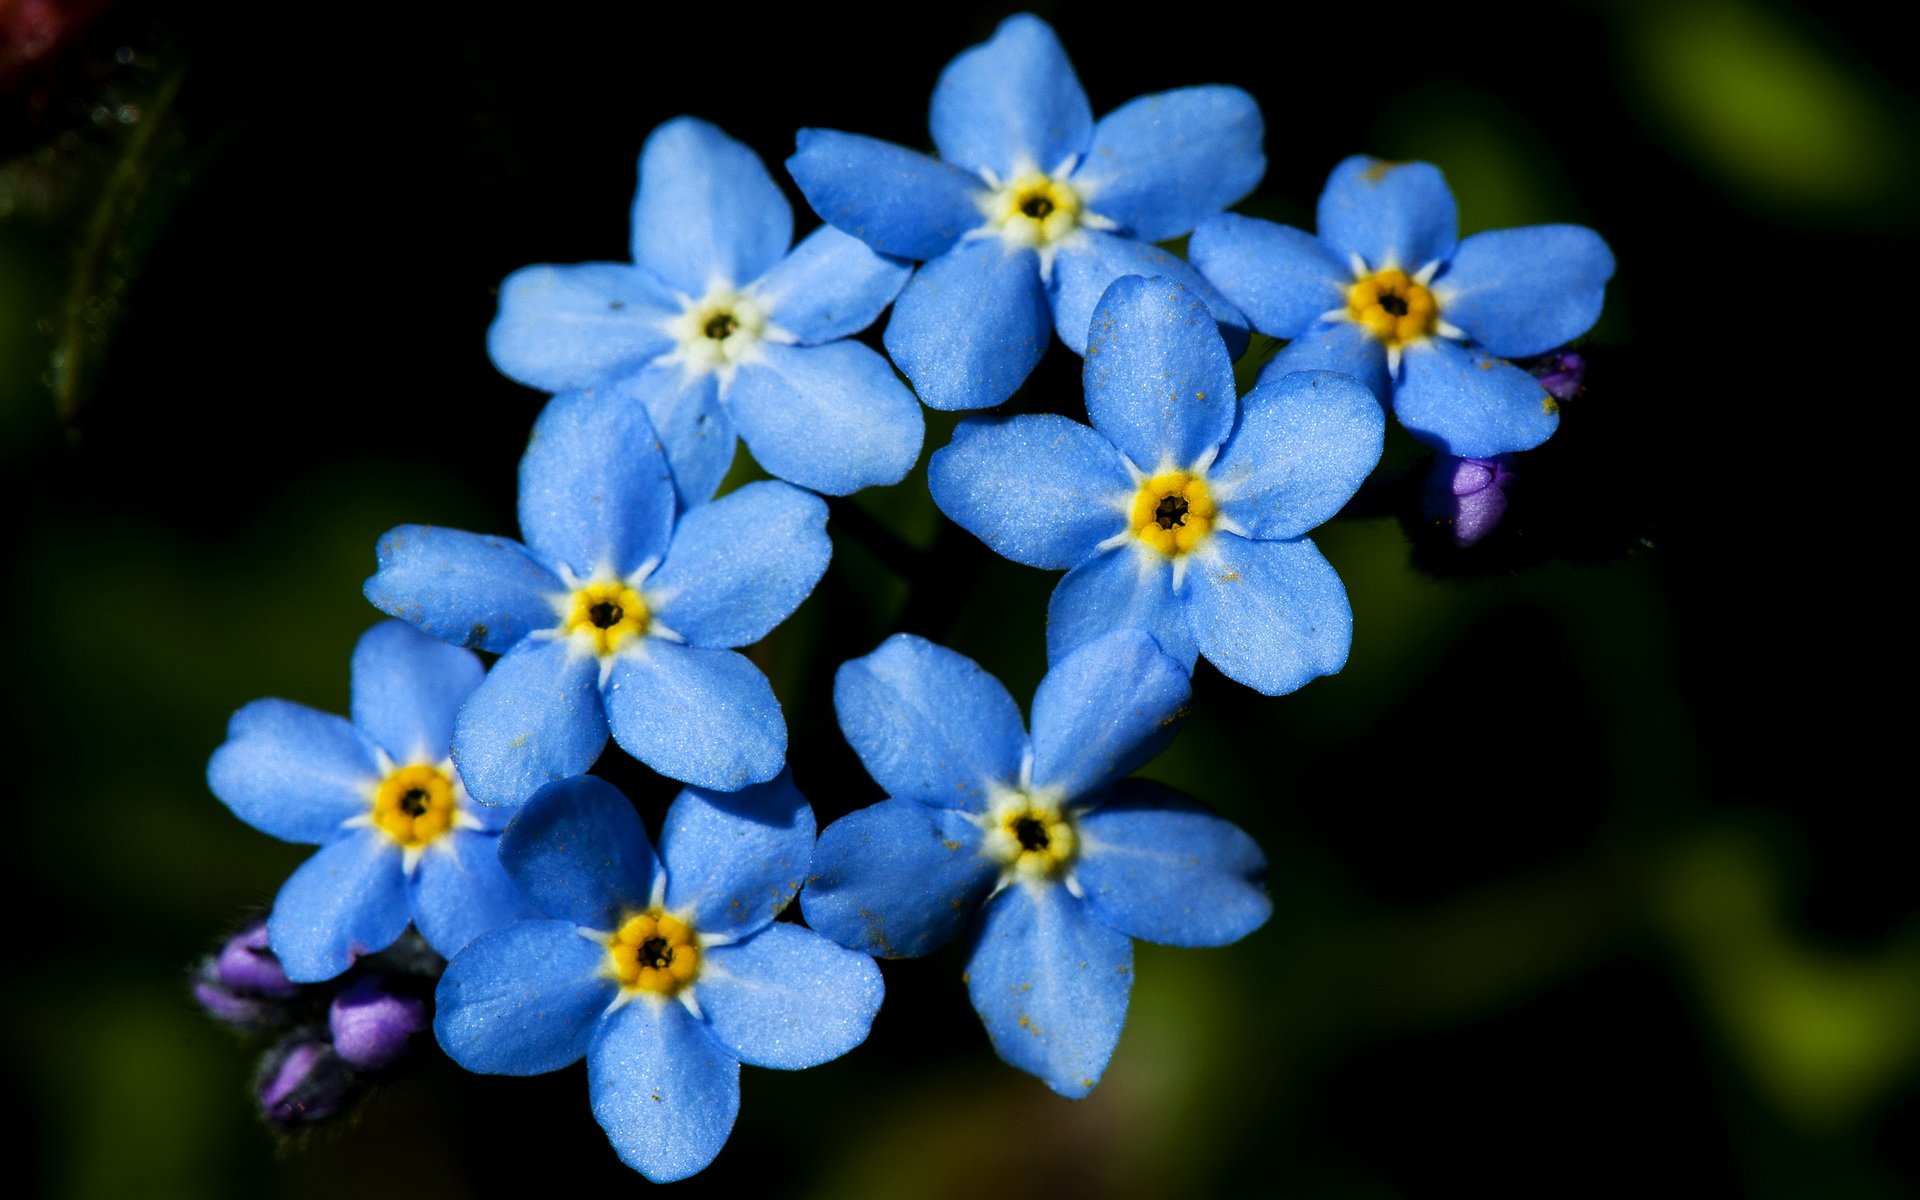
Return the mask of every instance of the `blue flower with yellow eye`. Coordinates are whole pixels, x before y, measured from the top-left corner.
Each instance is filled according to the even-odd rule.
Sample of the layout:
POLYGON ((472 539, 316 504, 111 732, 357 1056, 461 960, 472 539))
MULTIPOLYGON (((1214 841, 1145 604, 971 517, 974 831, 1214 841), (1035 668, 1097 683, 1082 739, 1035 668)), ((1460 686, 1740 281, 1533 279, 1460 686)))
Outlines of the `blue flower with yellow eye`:
POLYGON ((798 925, 773 921, 807 879, 816 829, 810 807, 785 775, 732 795, 684 790, 667 811, 657 858, 631 805, 613 786, 590 776, 548 785, 526 803, 500 841, 503 868, 546 919, 525 920, 478 939, 451 962, 437 989, 435 1033, 453 1060, 475 1072, 528 1076, 558 1070, 586 1057, 592 1110, 623 1162, 658 1182, 683 1178, 703 1169, 724 1146, 739 1109, 741 1063, 788 1070, 814 1066, 844 1054, 865 1039, 882 998, 882 980, 872 961, 798 925))
POLYGON ((1245 832, 1164 785, 1123 778, 1167 744, 1191 694, 1186 672, 1143 632, 1123 629, 1085 646, 1051 668, 1034 693, 1030 739, 1008 691, 970 659, 917 637, 896 634, 868 656, 843 664, 834 684, 841 729, 889 799, 836 821, 822 834, 801 904, 809 925, 841 944, 885 957, 925 955, 974 925, 965 977, 971 998, 1000 1057, 1068 1097, 1085 1096, 1105 1070, 1124 1023, 1132 976, 1132 938, 1179 946, 1216 946, 1234 942, 1265 923, 1271 907, 1263 887, 1265 858, 1245 832))
POLYGON ((632 264, 535 265, 516 272, 502 284, 499 311, 488 335, 489 353, 502 373, 550 392, 596 389, 619 394, 645 407, 661 437, 685 506, 711 497, 733 459, 736 430, 762 466, 780 478, 832 495, 901 480, 917 459, 925 428, 919 407, 880 354, 848 338, 873 322, 905 283, 910 269, 829 226, 793 245, 791 207, 756 154, 709 123, 684 116, 657 127, 643 147, 632 217, 632 264))
POLYGON ((1172 280, 1127 277, 1108 289, 1093 320, 1083 378, 1091 427, 1051 413, 967 420, 930 462, 931 496, 945 514, 1011 560, 1046 569, 1069 569, 1048 606, 1047 642, 1052 663, 1114 628, 1143 627, 1188 668, 1202 654, 1227 676, 1270 695, 1288 692, 1343 667, 1351 644, 1351 612, 1342 581, 1304 534, 1339 511, 1379 459, 1385 422, 1379 405, 1364 387, 1347 376, 1318 371, 1271 378, 1236 403, 1232 363, 1204 303, 1172 280))
POLYGON ((1085 354, 1088 322, 1097 300, 1114 278, 1129 274, 1169 276, 1193 288, 1223 325, 1245 324, 1235 307, 1185 263, 1152 244, 1179 236, 1252 191, 1264 173, 1263 124, 1256 102, 1243 90, 1226 86, 1191 87, 1139 97, 1096 121, 1058 38, 1044 20, 1021 13, 1005 20, 988 42, 963 52, 944 68, 932 98, 930 126, 939 159, 875 139, 829 130, 802 130, 788 169, 819 216, 883 254, 925 262, 900 296, 884 338, 887 350, 931 408, 989 408, 1011 397, 1043 355, 1053 331, 1077 353, 1085 354))
POLYGON ((670 471, 643 409, 618 395, 579 392, 559 395, 541 412, 520 467, 519 517, 525 543, 428 526, 401 526, 381 537, 378 571, 365 585, 373 604, 439 639, 503 655, 463 707, 452 732, 452 755, 474 796, 484 804, 516 806, 547 782, 585 773, 612 737, 623 749, 665 776, 728 791, 773 778, 785 762, 786 725, 768 679, 736 648, 758 641, 794 611, 816 585, 831 555, 822 499, 776 480, 755 483, 683 513, 678 510, 670 471))
POLYGON ((1533 448, 1551 436, 1558 424, 1559 405, 1535 377, 1506 360, 1545 353, 1585 333, 1599 317, 1615 259, 1595 231, 1575 225, 1549 225, 1483 232, 1458 241, 1455 201, 1438 169, 1424 162, 1393 163, 1356 155, 1336 166, 1318 202, 1318 235, 1233 213, 1212 217, 1196 230, 1189 246, 1193 263, 1245 312, 1254 330, 1293 341, 1264 368, 1263 380, 1302 370, 1335 370, 1362 379, 1414 435, 1456 457, 1483 458, 1533 448))
POLYGON ((351 720, 280 699, 256 700, 233 715, 226 742, 212 755, 207 775, 212 792, 246 823, 281 840, 321 846, 279 889, 268 924, 269 943, 289 979, 303 983, 329 979, 346 970, 356 957, 386 949, 413 923, 435 951, 451 957, 479 934, 529 915, 531 910, 498 866, 495 847, 505 816, 472 802, 447 753, 458 709, 480 683, 484 671, 475 654, 433 640, 397 621, 386 621, 361 636, 352 656, 351 720))

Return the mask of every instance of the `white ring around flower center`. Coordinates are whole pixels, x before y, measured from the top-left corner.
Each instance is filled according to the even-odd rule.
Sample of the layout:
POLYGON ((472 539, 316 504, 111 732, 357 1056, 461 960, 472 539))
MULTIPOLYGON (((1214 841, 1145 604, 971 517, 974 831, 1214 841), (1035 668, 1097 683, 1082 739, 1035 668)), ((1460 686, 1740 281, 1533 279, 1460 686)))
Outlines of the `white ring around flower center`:
POLYGON ((725 284, 715 284, 703 297, 687 300, 681 313, 665 321, 665 331, 674 339, 675 349, 663 357, 693 374, 716 373, 728 379, 736 368, 757 358, 764 340, 781 340, 769 323, 766 307, 750 295, 725 284))

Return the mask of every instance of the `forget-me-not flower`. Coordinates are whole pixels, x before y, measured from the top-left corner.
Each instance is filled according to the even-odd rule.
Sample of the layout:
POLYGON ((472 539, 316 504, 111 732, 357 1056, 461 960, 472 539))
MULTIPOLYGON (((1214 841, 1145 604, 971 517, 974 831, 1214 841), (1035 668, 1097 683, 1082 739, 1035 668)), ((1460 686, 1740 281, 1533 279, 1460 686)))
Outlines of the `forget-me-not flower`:
POLYGON ((1054 666, 1034 693, 1030 740, 1006 688, 968 658, 912 635, 895 635, 871 655, 844 664, 836 677, 835 702, 843 732, 889 799, 834 822, 821 837, 801 904, 809 925, 845 945, 886 957, 928 954, 973 922, 976 931, 965 974, 969 993, 1000 1057, 1072 1098, 1095 1087, 1121 1034, 1131 983, 1133 937, 1176 946, 1223 946, 1257 929, 1270 914, 1261 850, 1242 830, 1162 784, 1122 778, 1167 744, 1191 694, 1187 673, 1140 630, 1121 630, 1087 645, 1054 666))
POLYGON ((495 365, 513 379, 548 391, 607 390, 643 404, 660 434, 685 507, 710 498, 733 459, 736 429, 762 467, 778 477, 832 495, 899 481, 916 462, 925 431, 920 409, 883 357, 849 337, 872 323, 905 283, 910 269, 828 225, 792 247, 792 209, 756 154, 709 123, 685 116, 657 127, 644 145, 633 209, 632 264, 596 263, 524 267, 505 280, 487 344, 495 365))
POLYGON ((210 789, 242 820, 275 838, 321 846, 279 889, 268 924, 269 943, 288 979, 302 983, 329 979, 348 969, 356 957, 386 949, 413 923, 437 952, 451 957, 476 936, 532 912, 496 862, 496 843, 506 815, 473 803, 447 754, 457 711, 482 680, 483 669, 475 654, 433 640, 398 621, 386 621, 361 636, 351 659, 351 720, 277 698, 258 700, 237 711, 207 770, 210 789))
POLYGON ((1232 213, 1211 217, 1194 232, 1189 254, 1208 279, 1245 311, 1253 329, 1293 341, 1264 368, 1263 379, 1307 369, 1330 369, 1361 378, 1416 436, 1457 457, 1481 458, 1534 448, 1558 427, 1559 403, 1534 376, 1505 360, 1544 353, 1586 332, 1598 318, 1615 261, 1604 240, 1585 226, 1549 225, 1483 232, 1458 241, 1455 201, 1438 168, 1423 162, 1395 163, 1355 155, 1336 166, 1318 202, 1318 235, 1232 213))
POLYGON ((1345 664, 1351 641, 1351 612, 1343 584, 1305 533, 1340 510, 1379 459, 1385 422, 1375 397, 1352 378, 1323 371, 1268 378, 1237 404, 1229 353, 1203 302, 1172 280, 1126 277, 1109 288, 1093 321, 1083 378, 1091 428, 1051 413, 968 420, 930 461, 932 498, 945 514, 1011 560, 1046 569, 1070 569, 1051 598, 1046 636, 1052 662, 1110 630, 1130 626, 1148 629, 1167 652, 1189 666, 1202 654, 1226 675, 1270 695, 1288 692, 1345 664))
POLYGON ((1095 122, 1086 96, 1053 30, 1038 17, 1020 13, 1002 23, 990 41, 961 53, 944 69, 932 98, 930 124, 939 159, 871 138, 827 130, 802 130, 788 169, 820 217, 883 253, 925 262, 900 296, 884 337, 887 349, 929 407, 969 410, 996 405, 1009 398, 1040 360, 1052 329, 1077 353, 1085 353, 1087 324, 1099 296, 1114 279, 1125 274, 1168 275, 1195 289, 1222 323, 1240 327, 1242 316, 1187 264, 1151 244, 1179 236, 1250 192, 1264 174, 1263 123, 1254 99, 1229 85, 1192 87, 1139 97, 1095 122))
POLYGON ((520 468, 519 516, 525 543, 428 526, 399 526, 380 539, 378 572, 365 585, 373 604, 443 640, 502 654, 460 714, 453 733, 453 756, 471 792, 484 804, 517 806, 544 783, 586 772, 602 751, 609 733, 623 749, 662 774, 700 786, 729 791, 774 777, 785 761, 786 725, 766 675, 735 648, 760 640, 810 594, 831 556, 821 498, 783 482, 761 481, 685 512, 678 512, 670 471, 643 409, 615 395, 582 392, 556 396, 538 418, 520 468))
POLYGON ((592 1110, 623 1161, 657 1182, 682 1178, 703 1169, 723 1147, 738 1112, 740 1064, 796 1070, 837 1058, 864 1040, 883 996, 880 974, 872 961, 795 924, 772 922, 806 880, 816 831, 811 809, 785 774, 770 783, 729 795, 683 790, 666 815, 658 858, 629 802, 607 782, 588 776, 548 785, 527 802, 502 838, 500 856, 506 871, 547 918, 516 923, 477 940, 450 964, 437 989, 436 1036, 453 1060, 476 1072, 529 1075, 557 1070, 586 1057, 592 1110))

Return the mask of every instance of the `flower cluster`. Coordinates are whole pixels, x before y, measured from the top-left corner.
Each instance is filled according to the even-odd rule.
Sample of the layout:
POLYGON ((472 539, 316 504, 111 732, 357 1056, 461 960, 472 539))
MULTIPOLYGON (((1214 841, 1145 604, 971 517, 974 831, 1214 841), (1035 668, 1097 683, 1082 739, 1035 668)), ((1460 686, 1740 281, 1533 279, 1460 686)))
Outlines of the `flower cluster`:
POLYGON ((1170 742, 1190 707, 1197 660, 1261 694, 1282 695, 1343 668, 1356 632, 1345 584, 1307 535, 1346 508, 1381 459, 1387 411, 1442 453, 1434 472, 1461 545, 1486 535, 1503 510, 1512 457, 1551 435, 1585 361, 1563 352, 1541 377, 1506 360, 1556 350, 1596 320, 1613 259, 1592 231, 1560 225, 1456 238, 1453 201, 1436 167, 1352 158, 1336 168, 1320 203, 1318 236, 1227 213, 1264 175, 1263 118, 1244 90, 1206 85, 1141 97, 1097 120, 1052 28, 1021 14, 945 68, 933 94, 933 157, 854 134, 803 128, 786 169, 823 223, 795 244, 792 208, 758 154, 708 123, 684 116, 655 128, 641 153, 629 262, 531 266, 506 279, 487 345, 502 373, 551 394, 519 464, 519 539, 407 524, 380 538, 365 597, 388 616, 353 651, 351 719, 272 699, 242 707, 207 770, 213 794, 263 833, 320 847, 280 890, 268 918, 202 964, 195 993, 223 1021, 266 1028, 293 998, 326 988, 327 1028, 272 1052, 261 1104, 308 1121, 341 1110, 430 1020, 425 994, 380 982, 380 959, 423 939, 436 1044, 470 1071, 527 1076, 586 1060, 590 1106, 622 1161, 661 1182, 700 1172, 725 1146, 741 1102, 740 1065, 799 1070, 844 1055, 864 1041, 883 999, 878 958, 923 955, 968 932, 966 990, 998 1056, 1070 1098, 1097 1086, 1125 1023, 1136 939, 1189 947, 1228 945, 1265 924, 1264 855, 1248 834, 1190 797, 1131 775, 1170 742), (903 633, 839 667, 831 692, 841 731, 887 799, 834 820, 822 835, 790 769, 784 699, 746 651, 796 613, 831 565, 827 496, 902 482, 920 459, 927 406, 982 410, 1010 399, 1056 335, 1082 359, 1086 421, 1033 413, 967 418, 929 459, 926 482, 938 510, 1009 560, 1065 573, 1045 613, 1047 668, 1026 721, 1003 685, 958 651, 903 633), (684 787, 652 841, 633 803, 595 771, 609 744, 684 787), (1251 330, 1290 340, 1244 396, 1235 387, 1234 358, 1251 330), (718 495, 740 442, 770 476, 718 495), (857 337, 892 306, 882 355, 857 337), (1190 262, 1156 245, 1191 233, 1190 262))

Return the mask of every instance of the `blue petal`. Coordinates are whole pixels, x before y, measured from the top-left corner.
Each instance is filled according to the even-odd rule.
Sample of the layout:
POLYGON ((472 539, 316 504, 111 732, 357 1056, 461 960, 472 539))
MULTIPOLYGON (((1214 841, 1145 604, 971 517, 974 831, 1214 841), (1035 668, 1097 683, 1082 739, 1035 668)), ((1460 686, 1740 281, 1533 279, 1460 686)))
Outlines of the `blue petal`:
POLYGON ((1063 342, 1084 357, 1097 304, 1116 280, 1129 275, 1164 277, 1193 292, 1221 325, 1244 326, 1246 318, 1187 262, 1153 245, 1093 230, 1083 230, 1075 241, 1061 246, 1046 287, 1055 325, 1063 342))
POLYGON ((738 944, 714 947, 705 954, 696 994, 714 1036, 734 1055, 748 1065, 788 1070, 812 1067, 842 1056, 865 1040, 883 998, 883 982, 877 965, 866 955, 838 946, 814 931, 780 923, 738 944))
POLYGON ((709 1164, 726 1143, 739 1109, 739 1061, 727 1052, 710 1030, 676 1002, 656 1003, 644 1000, 627 1004, 603 1023, 587 1057, 592 1110, 622 1162, 657 1183, 671 1182, 695 1174, 709 1164))
POLYGON ((1018 707, 1000 682, 967 657, 914 635, 896 633, 869 655, 843 663, 835 676, 834 701, 842 731, 874 780, 892 797, 947 808, 983 808, 989 783, 1015 784, 1029 746, 1018 707))
POLYGON ((601 390, 606 394, 629 399, 643 407, 661 446, 674 479, 676 504, 681 511, 703 504, 712 497, 734 461, 736 437, 733 422, 719 398, 718 382, 713 372, 687 372, 677 365, 655 366, 601 390))
POLYGON ((1207 479, 1221 514, 1256 538, 1274 540, 1298 537, 1331 517, 1343 507, 1380 460, 1386 417, 1374 395, 1350 376, 1313 371, 1266 378, 1242 400, 1241 420, 1207 479))
POLYGON ((451 752, 468 791, 483 804, 517 807, 544 784, 584 773, 602 753, 607 735, 607 722, 598 687, 598 660, 590 655, 577 655, 567 639, 525 641, 498 661, 457 717, 451 752))
POLYGON ((616 787, 595 776, 578 776, 542 787, 517 815, 499 841, 498 859, 505 872, 543 914, 592 929, 613 931, 627 911, 650 906, 661 868, 632 804, 616 787))
POLYGON ((1243 312, 1256 330, 1280 338, 1298 338, 1324 313, 1345 306, 1346 289, 1352 282, 1352 269, 1321 240, 1301 230, 1227 212, 1200 223, 1187 247, 1191 263, 1243 312))
POLYGON ((987 906, 967 968, 969 994, 1001 1059, 1036 1076, 1061 1095, 1079 1099, 1095 1086, 1108 1063, 1124 1023, 1132 975, 1132 944, 1126 935, 1092 919, 1083 905, 1058 884, 1021 884, 1007 888, 987 906))
POLYGON ((809 347, 763 344, 760 359, 739 369, 726 398, 743 439, 762 466, 776 476, 821 492, 841 496, 871 485, 898 483, 916 463, 925 431, 920 405, 883 357, 860 342, 844 341, 809 347))
MULTIPOLYGON (((1120 628, 1144 629, 1152 635, 1165 653, 1190 669, 1199 652, 1187 620, 1185 596, 1173 593, 1170 565, 1163 559, 1127 546, 1099 555, 1069 572, 1055 589, 1049 603, 1047 618, 1048 661, 1055 664, 1079 647, 1120 628)), ((1190 577, 1184 591, 1192 591, 1190 577)))
POLYGON ((332 978, 349 968, 356 957, 386 949, 409 925, 409 909, 400 848, 382 832, 363 827, 321 848, 295 871, 278 892, 269 921, 269 943, 290 980, 297 982, 315 982, 332 978))
POLYGON ((1358 254, 1371 271, 1396 266, 1412 273, 1432 261, 1448 259, 1457 241, 1457 214, 1454 200, 1439 169, 1425 162, 1393 163, 1365 156, 1353 156, 1340 163, 1332 172, 1318 202, 1317 233, 1339 255, 1358 254))
POLYGON ((1153 757, 1171 740, 1192 696, 1186 667, 1163 653, 1154 638, 1138 629, 1122 629, 1082 646, 1056 663, 1039 684, 1033 703, 1034 786, 1073 798, 1087 795, 1123 777, 1153 757))
POLYGON ((1335 673, 1345 664, 1351 644, 1352 616, 1344 585, 1311 541, 1256 541, 1218 532, 1209 541, 1209 554, 1188 573, 1188 613, 1201 653, 1226 676, 1268 695, 1290 693, 1317 676, 1335 673))
POLYGON ((761 277, 783 257, 792 241, 792 216, 789 204, 757 154, 710 123, 689 117, 679 117, 658 126, 648 138, 640 159, 638 191, 633 206, 632 250, 635 261, 690 298, 704 295, 712 283, 741 286, 761 277))
POLYGON ((381 774, 370 745, 346 719, 284 700, 266 699, 252 702, 236 712, 230 722, 227 741, 216 750, 208 765, 208 784, 213 793, 247 825, 288 842, 319 844, 336 838, 344 821, 367 815, 381 774))
POLYGON ((958 424, 948 445, 932 455, 928 470, 929 491, 941 512, 1007 558, 1042 569, 1068 569, 1090 558, 1102 541, 1124 530, 1134 487, 1121 456, 1107 439, 1085 425, 1055 414, 1028 414, 1001 420, 971 419, 958 424))
POLYGON ((848 337, 868 327, 903 288, 912 272, 910 264, 877 253, 862 241, 827 224, 806 237, 774 269, 751 286, 751 293, 766 309, 770 323, 808 345, 848 337))
POLYGON ((1072 870, 1096 919, 1135 938, 1176 946, 1219 946, 1234 942, 1263 925, 1273 909, 1264 887, 1267 863, 1257 844, 1244 831, 1184 795, 1149 780, 1127 780, 1078 820, 1079 855, 1072 870))
POLYGON ((1394 412, 1402 424, 1415 435, 1457 457, 1485 458, 1534 448, 1551 436, 1559 422, 1559 406, 1531 374, 1488 352, 1441 338, 1431 338, 1406 348, 1401 379, 1394 393, 1394 412))
POLYGON ((378 624, 358 640, 351 661, 353 723, 398 763, 438 762, 448 755, 456 712, 481 681, 485 671, 474 653, 434 640, 398 620, 378 624))
POLYGON ((1093 130, 1092 111, 1056 34, 1045 22, 1029 14, 1018 14, 1003 21, 992 38, 957 55, 942 71, 931 102, 930 129, 942 159, 978 173, 991 171, 1004 180, 1022 171, 1052 171, 1087 149, 1093 130))
POLYGON ((832 547, 825 530, 827 507, 818 497, 783 483, 761 480, 687 513, 675 529, 672 544, 659 570, 646 581, 645 593, 659 621, 695 646, 729 648, 756 642, 787 618, 811 592, 828 564, 832 547))
POLYGON ((377 544, 378 570, 363 587, 367 599, 380 610, 406 621, 441 641, 503 654, 533 630, 550 626, 556 621, 551 597, 566 591, 560 580, 531 556, 523 546, 508 539, 422 525, 402 525, 387 532, 377 544))
POLYGON ((857 811, 828 826, 815 849, 811 876, 800 900, 809 926, 844 946, 880 957, 915 957, 932 952, 956 936, 995 885, 1000 867, 979 852, 981 833, 962 812, 901 800, 889 800, 857 811))
POLYGON ((538 417, 519 469, 519 519, 528 548, 551 564, 564 564, 581 580, 608 574, 623 578, 648 559, 664 552, 672 526, 675 505, 672 475, 644 408, 619 394, 577 392, 554 397, 538 417))
POLYGON ((1023 383, 1046 350, 1051 316, 1039 276, 1037 256, 1030 250, 1010 250, 996 237, 964 242, 923 266, 900 294, 882 341, 926 405, 941 410, 978 409, 1002 404, 1023 383))
POLYGON ((436 990, 435 1034, 442 1048, 456 1063, 473 1072, 527 1076, 561 1069, 583 1057, 600 1025, 600 1015, 617 995, 617 985, 607 971, 608 955, 604 945, 582 936, 570 921, 523 921, 480 936, 450 962, 436 990))
POLYGON ((807 879, 816 830, 812 809, 785 770, 772 781, 727 794, 689 788, 678 795, 666 815, 661 838, 661 854, 667 876, 666 908, 674 912, 691 911, 692 925, 702 933, 746 937, 763 928, 789 904, 807 879))
POLYGON ((696 786, 728 792, 773 778, 784 764, 787 740, 783 715, 766 676, 747 658, 731 650, 698 648, 649 637, 641 654, 623 654, 617 661, 605 696, 614 739, 623 749, 659 773, 696 786))
POLYGON ((1142 469, 1151 472, 1163 467, 1185 468, 1226 441, 1235 419, 1236 393, 1231 359, 1206 303, 1170 279, 1129 276, 1116 280, 1106 291, 1092 320, 1083 373, 1085 395, 1091 424, 1142 469))
POLYGON ((1071 179, 1092 212, 1116 222, 1127 235, 1145 242, 1159 242, 1190 232, 1204 218, 1217 213, 1251 193, 1265 172, 1266 162, 1262 147, 1264 126, 1256 100, 1238 87, 1212 85, 1185 88, 1138 97, 1101 118, 1092 133, 1090 153, 1071 179))
POLYGON ((450 959, 477 937, 520 920, 535 919, 543 915, 514 884, 498 861, 498 837, 468 830, 455 830, 428 847, 408 882, 414 925, 435 951, 450 959))
POLYGON ((814 210, 832 226, 864 242, 880 253, 915 260, 928 260, 946 253, 965 232, 984 224, 978 198, 985 193, 980 178, 905 147, 864 136, 823 129, 803 129, 798 132, 796 153, 787 160, 787 168, 814 210))
POLYGON ((1315 324, 1284 348, 1262 370, 1258 383, 1265 384, 1296 372, 1311 371, 1330 371, 1351 376, 1365 386, 1383 405, 1393 396, 1385 347, 1356 323, 1342 322, 1315 324))
POLYGON ((662 324, 680 311, 682 304, 674 292, 648 271, 628 264, 589 263, 574 265, 536 265, 517 270, 501 284, 498 313, 487 334, 488 352, 498 370, 519 382, 551 393, 587 388, 635 372, 674 344, 662 324))
POLYGON ((1485 232, 1464 239, 1435 287, 1444 318, 1496 355, 1516 357, 1545 353, 1586 332, 1600 316, 1606 284, 1614 272, 1614 257, 1604 241, 1592 229, 1571 225, 1550 225, 1485 232))

